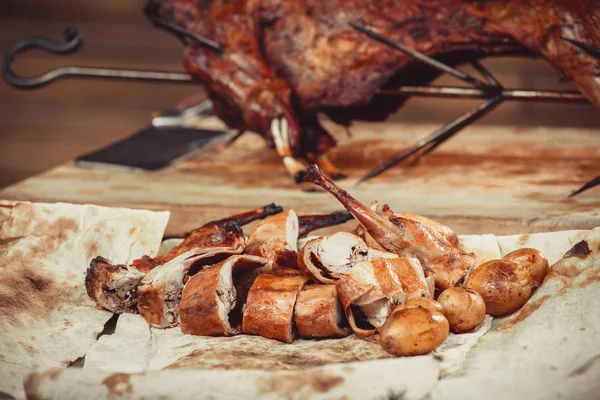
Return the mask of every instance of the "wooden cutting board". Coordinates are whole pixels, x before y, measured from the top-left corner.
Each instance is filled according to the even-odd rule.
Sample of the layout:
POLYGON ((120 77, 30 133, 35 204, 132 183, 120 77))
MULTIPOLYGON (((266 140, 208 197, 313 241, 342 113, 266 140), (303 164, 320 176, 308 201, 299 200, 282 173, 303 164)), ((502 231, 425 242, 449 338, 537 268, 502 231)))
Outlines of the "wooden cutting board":
MULTIPOLYGON (((398 123, 361 123, 353 126, 351 138, 338 126, 326 124, 340 144, 331 154, 331 159, 351 177, 338 184, 367 205, 374 199, 398 212, 409 212, 430 216, 447 224, 460 234, 479 233, 505 234, 592 228, 600 225, 600 187, 572 199, 566 197, 577 187, 600 173, 600 129, 548 128, 529 128, 478 125, 470 127, 414 165, 394 169, 371 181, 354 188, 355 181, 371 168, 398 153, 438 127, 433 125, 409 125, 398 123)), ((0 198, 17 200, 86 203, 172 211, 166 236, 178 236, 208 221, 272 202, 295 209, 301 214, 341 210, 340 204, 325 192, 302 192, 287 174, 278 156, 257 135, 247 134, 229 148, 218 148, 158 172, 135 172, 83 169, 70 162, 6 188, 0 192, 0 198)), ((220 122, 208 119, 205 127, 216 127, 220 122)))

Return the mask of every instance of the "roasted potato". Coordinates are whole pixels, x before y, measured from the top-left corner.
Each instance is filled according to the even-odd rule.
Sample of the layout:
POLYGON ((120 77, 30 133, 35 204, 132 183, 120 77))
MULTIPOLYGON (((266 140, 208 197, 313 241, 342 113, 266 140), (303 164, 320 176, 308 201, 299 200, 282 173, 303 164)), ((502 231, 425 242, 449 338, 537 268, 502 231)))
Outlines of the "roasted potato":
POLYGON ((447 289, 441 293, 438 299, 439 304, 443 307, 443 312, 449 323, 451 331, 455 333, 462 333, 470 331, 477 327, 483 320, 486 314, 486 305, 481 295, 474 290, 457 287, 453 287, 447 289))
POLYGON ((485 303, 487 313, 493 316, 503 316, 511 313, 522 307, 528 300, 532 292, 533 280, 527 269, 511 261, 501 260, 491 260, 475 268, 468 278, 464 286, 479 293, 482 297, 485 303))
POLYGON ((544 255, 536 249, 530 248, 522 248, 509 253, 502 260, 514 262, 528 270, 533 280, 532 290, 534 290, 542 284, 549 270, 549 265, 548 261, 544 255))
POLYGON ((405 303, 397 305, 392 312, 393 314, 404 309, 416 307, 422 307, 428 309, 432 311, 436 311, 442 313, 444 310, 441 304, 431 298, 421 297, 410 299, 405 302, 405 303))
POLYGON ((394 313, 387 320, 381 329, 380 334, 380 343, 384 350, 393 355, 398 356, 409 356, 426 354, 436 349, 446 338, 449 332, 449 325, 447 320, 444 315, 436 311, 421 307, 413 307, 404 309, 394 313))

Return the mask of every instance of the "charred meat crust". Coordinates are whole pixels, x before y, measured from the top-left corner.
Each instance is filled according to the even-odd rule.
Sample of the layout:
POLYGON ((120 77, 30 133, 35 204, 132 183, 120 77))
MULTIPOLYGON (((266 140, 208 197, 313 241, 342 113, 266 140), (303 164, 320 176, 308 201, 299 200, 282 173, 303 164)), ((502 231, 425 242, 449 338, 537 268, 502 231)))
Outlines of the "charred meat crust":
POLYGON ((308 215, 299 216, 299 237, 304 237, 313 231, 327 227, 340 225, 354 218, 350 213, 342 211, 338 211, 330 214, 308 215))
POLYGON ((90 265, 86 272, 85 283, 86 291, 89 297, 93 299, 98 305, 110 311, 117 313, 137 313, 137 289, 144 275, 134 267, 123 265, 113 265, 106 259, 102 257, 96 257, 90 263, 90 265))

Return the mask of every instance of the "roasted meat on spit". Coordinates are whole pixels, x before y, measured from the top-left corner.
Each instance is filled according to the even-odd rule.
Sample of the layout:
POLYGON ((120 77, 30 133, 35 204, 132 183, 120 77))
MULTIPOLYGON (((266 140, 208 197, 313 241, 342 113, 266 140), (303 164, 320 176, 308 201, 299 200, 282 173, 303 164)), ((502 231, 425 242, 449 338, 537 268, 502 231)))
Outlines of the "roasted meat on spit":
MULTIPOLYGON (((300 181, 307 161, 314 162, 332 178, 344 176, 327 158, 327 150, 335 145, 335 140, 319 123, 316 113, 321 112, 346 127, 354 120, 384 120, 404 102, 405 97, 376 96, 380 90, 390 90, 402 85, 425 85, 441 72, 423 64, 416 64, 412 56, 394 50, 357 28, 366 27, 375 33, 424 55, 434 57, 449 65, 471 62, 488 55, 515 54, 543 57, 565 77, 571 80, 593 104, 600 107, 599 59, 576 43, 600 47, 600 7, 597 0, 566 1, 562 0, 484 1, 434 0, 357 1, 317 0, 293 1, 149 0, 145 13, 162 27, 177 26, 172 30, 186 42, 185 63, 187 70, 206 85, 218 115, 231 127, 259 132, 269 145, 277 150, 290 174, 300 181)), ((502 88, 478 85, 486 92, 502 88)))

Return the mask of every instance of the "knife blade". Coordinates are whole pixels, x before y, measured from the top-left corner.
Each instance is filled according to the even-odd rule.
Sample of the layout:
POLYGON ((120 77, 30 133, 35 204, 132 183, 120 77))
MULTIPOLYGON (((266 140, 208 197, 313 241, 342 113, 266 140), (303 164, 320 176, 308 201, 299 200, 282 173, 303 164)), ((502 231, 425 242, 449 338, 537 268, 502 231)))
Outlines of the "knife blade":
POLYGON ((150 125, 117 142, 84 155, 76 159, 76 165, 87 168, 118 170, 132 170, 153 171, 161 169, 208 150, 232 135, 232 131, 221 129, 210 129, 202 128, 203 120, 214 115, 211 100, 206 100, 183 110, 169 110, 154 114, 150 125))

